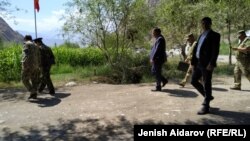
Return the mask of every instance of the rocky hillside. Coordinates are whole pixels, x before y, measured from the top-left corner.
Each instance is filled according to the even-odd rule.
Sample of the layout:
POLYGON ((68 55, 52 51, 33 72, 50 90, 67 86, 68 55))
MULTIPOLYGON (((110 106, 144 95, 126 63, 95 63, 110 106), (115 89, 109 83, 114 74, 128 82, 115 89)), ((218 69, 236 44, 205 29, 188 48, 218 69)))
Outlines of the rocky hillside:
POLYGON ((0 37, 3 41, 14 42, 19 42, 19 43, 23 42, 23 36, 19 33, 15 31, 0 17, 0 37))

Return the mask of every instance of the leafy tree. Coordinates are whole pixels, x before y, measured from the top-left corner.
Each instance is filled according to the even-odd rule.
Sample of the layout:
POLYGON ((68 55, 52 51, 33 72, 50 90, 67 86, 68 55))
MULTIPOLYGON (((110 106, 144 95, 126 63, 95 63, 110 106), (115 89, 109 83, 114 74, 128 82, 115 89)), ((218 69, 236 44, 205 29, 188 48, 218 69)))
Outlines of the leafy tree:
POLYGON ((202 11, 203 7, 203 5, 199 7, 197 6, 198 4, 198 0, 174 0, 176 1, 168 0, 164 0, 159 3, 156 8, 156 13, 157 21, 158 25, 162 27, 165 35, 168 40, 168 47, 169 45, 171 49, 173 45, 182 45, 184 40, 183 39, 185 34, 192 32, 192 33, 196 33, 200 32, 198 27, 201 15, 200 11, 202 11))
POLYGON ((143 0, 81 0, 75 0, 67 3, 67 15, 63 16, 66 18, 66 22, 63 28, 65 35, 79 34, 83 42, 88 42, 88 43, 98 47, 103 53, 107 61, 111 67, 115 70, 122 76, 122 80, 124 80, 128 71, 127 68, 133 67, 133 63, 127 61, 129 56, 131 55, 131 49, 135 47, 141 43, 143 43, 145 35, 147 35, 148 31, 152 26, 153 20, 148 18, 150 13, 147 9, 147 6, 143 0))
POLYGON ((6 13, 7 12, 8 12, 7 6, 8 8, 11 4, 10 5, 9 1, 5 0, 0 0, 0 12, 1 16, 5 15, 6 13))
POLYGON ((0 0, 0 17, 2 18, 14 20, 13 21, 16 25, 17 23, 15 20, 15 16, 12 15, 13 12, 18 12, 23 11, 27 12, 27 10, 22 9, 18 8, 18 6, 13 7, 10 1, 8 0, 0 0))
MULTIPOLYGON (((13 12, 13 11, 11 7, 11 3, 7 0, 0 0, 0 16, 2 17, 9 18, 13 18, 15 17, 10 14, 13 12)), ((16 8, 16 10, 21 10, 17 8, 16 8)))
POLYGON ((217 14, 213 14, 214 17, 216 17, 218 22, 216 23, 217 27, 223 31, 223 29, 226 29, 226 33, 228 42, 229 52, 229 63, 231 66, 232 62, 232 51, 231 47, 233 46, 232 39, 232 32, 234 32, 240 30, 247 30, 247 28, 250 24, 249 25, 250 19, 248 18, 250 15, 250 13, 245 11, 250 11, 250 1, 248 0, 244 0, 240 1, 236 0, 232 0, 226 1, 222 0, 218 0, 216 1, 210 1, 210 7, 214 7, 212 8, 217 11, 217 14))
POLYGON ((226 38, 229 45, 229 64, 232 63, 231 59, 232 53, 231 49, 232 43, 231 34, 236 31, 240 29, 245 29, 249 28, 250 18, 249 20, 250 13, 245 11, 250 11, 250 0, 244 0, 240 1, 236 0, 174 0, 176 1, 168 0, 162 0, 155 8, 157 9, 156 16, 158 25, 159 25, 163 28, 168 39, 168 43, 171 47, 175 44, 180 44, 183 42, 183 38, 184 34, 191 32, 195 33, 198 35, 200 32, 199 22, 202 17, 207 16, 211 17, 213 20, 213 29, 221 33, 222 35, 222 40, 224 43, 224 35, 226 35, 226 38))

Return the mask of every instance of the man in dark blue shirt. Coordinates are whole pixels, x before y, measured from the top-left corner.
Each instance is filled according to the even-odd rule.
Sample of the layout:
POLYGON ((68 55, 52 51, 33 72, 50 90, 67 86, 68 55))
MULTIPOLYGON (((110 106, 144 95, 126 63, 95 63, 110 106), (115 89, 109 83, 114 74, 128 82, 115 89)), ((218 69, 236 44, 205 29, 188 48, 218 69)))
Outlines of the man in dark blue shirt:
POLYGON ((152 32, 153 37, 155 38, 155 42, 152 48, 150 55, 150 63, 152 64, 152 68, 151 70, 153 74, 156 78, 156 89, 151 91, 161 91, 161 88, 165 86, 168 82, 168 80, 162 76, 161 71, 162 73, 162 67, 164 63, 167 59, 166 50, 166 43, 164 38, 161 33, 161 30, 158 28, 154 28, 152 32), (160 84, 163 83, 162 85, 160 84))

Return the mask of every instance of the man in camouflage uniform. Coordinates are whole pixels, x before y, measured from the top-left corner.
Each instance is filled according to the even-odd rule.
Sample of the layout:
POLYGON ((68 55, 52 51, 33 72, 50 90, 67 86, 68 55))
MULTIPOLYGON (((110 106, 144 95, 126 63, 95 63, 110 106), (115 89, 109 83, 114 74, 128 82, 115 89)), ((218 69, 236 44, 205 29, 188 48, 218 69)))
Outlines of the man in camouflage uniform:
POLYGON ((48 90, 49 88, 49 93, 52 95, 56 94, 55 93, 54 87, 50 77, 50 70, 52 65, 55 64, 55 59, 52 50, 42 42, 42 38, 38 38, 34 40, 35 44, 40 48, 41 56, 41 72, 42 76, 41 77, 41 81, 39 85, 38 90, 41 93, 43 91, 47 84, 48 90))
POLYGON ((24 85, 30 93, 30 95, 29 99, 36 99, 37 97, 37 89, 39 82, 39 74, 40 54, 39 47, 38 49, 32 41, 32 37, 30 35, 26 35, 24 38, 23 54, 22 61, 22 73, 21 75, 22 81, 24 85))
MULTIPOLYGON (((197 42, 196 42, 193 34, 191 33, 187 35, 186 38, 187 42, 187 46, 185 48, 185 54, 187 54, 187 59, 186 57, 185 62, 189 63, 190 64, 190 61, 192 57, 193 53, 193 49, 197 42)), ((185 77, 179 84, 180 86, 184 87, 186 83, 192 74, 192 66, 190 65, 187 71, 185 77)))
POLYGON ((249 81, 250 81, 250 41, 249 37, 247 37, 245 32, 246 31, 242 30, 238 32, 238 36, 240 43, 239 41, 239 46, 236 48, 231 48, 235 51, 237 51, 236 54, 236 59, 237 61, 235 65, 234 72, 234 86, 230 87, 230 89, 237 90, 241 90, 241 75, 243 72, 249 81))

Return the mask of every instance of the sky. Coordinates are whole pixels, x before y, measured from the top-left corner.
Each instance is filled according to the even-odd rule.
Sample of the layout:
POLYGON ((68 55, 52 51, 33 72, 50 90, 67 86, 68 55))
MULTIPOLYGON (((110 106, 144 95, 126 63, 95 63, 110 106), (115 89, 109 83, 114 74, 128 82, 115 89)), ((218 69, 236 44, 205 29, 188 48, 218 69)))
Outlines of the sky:
MULTIPOLYGON (((46 32, 48 33, 50 32, 54 34, 59 33, 60 30, 63 24, 63 21, 60 21, 61 16, 64 12, 65 7, 64 5, 68 0, 39 0, 40 10, 40 11, 36 13, 37 25, 37 31, 38 35, 46 32)), ((15 31, 20 31, 35 32, 34 9, 34 0, 7 0, 11 3, 11 7, 17 7, 23 10, 19 11, 15 11, 10 14, 16 18, 13 19, 4 18, 4 19, 15 31)))

